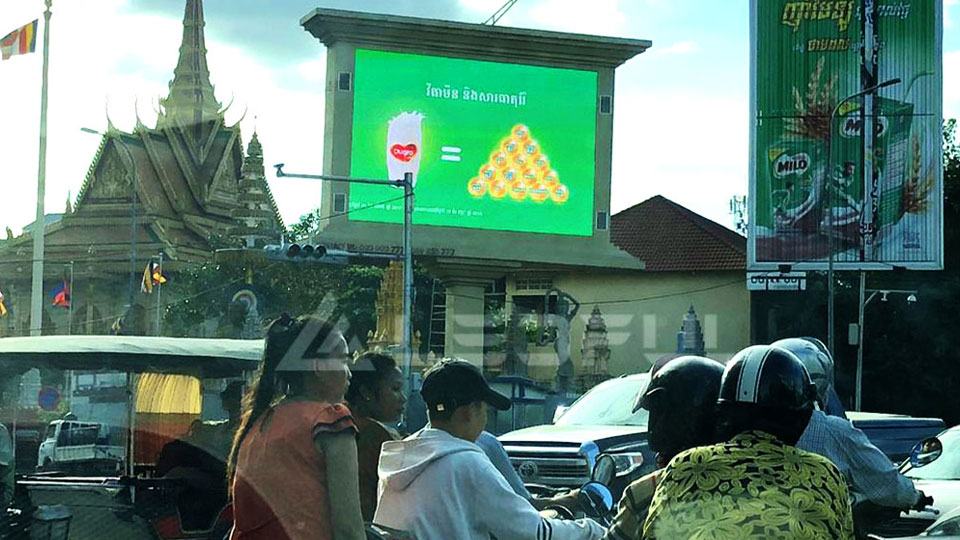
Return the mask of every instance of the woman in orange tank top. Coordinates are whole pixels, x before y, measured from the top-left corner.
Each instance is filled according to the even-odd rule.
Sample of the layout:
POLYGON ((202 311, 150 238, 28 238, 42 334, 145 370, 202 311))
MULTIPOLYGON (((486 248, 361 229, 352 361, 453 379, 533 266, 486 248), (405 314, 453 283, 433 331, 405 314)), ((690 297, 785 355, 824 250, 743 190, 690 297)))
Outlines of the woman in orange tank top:
POLYGON ((359 502, 356 427, 349 411, 342 403, 350 376, 348 347, 341 333, 324 320, 311 317, 294 319, 285 314, 271 325, 267 333, 263 361, 245 399, 243 415, 233 443, 228 467, 235 518, 230 540, 299 540, 303 539, 350 540, 365 538, 359 502))

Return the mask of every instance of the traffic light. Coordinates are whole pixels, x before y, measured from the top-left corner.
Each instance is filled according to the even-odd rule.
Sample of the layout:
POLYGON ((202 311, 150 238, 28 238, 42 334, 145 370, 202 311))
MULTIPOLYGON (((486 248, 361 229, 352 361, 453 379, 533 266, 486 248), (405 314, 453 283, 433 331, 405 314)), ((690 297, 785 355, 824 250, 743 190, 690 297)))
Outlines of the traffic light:
POLYGON ((264 247, 264 251, 267 258, 271 260, 282 260, 296 262, 308 262, 345 265, 347 261, 348 252, 336 250, 327 250, 323 245, 315 245, 291 243, 293 244, 273 245, 268 245, 264 247))

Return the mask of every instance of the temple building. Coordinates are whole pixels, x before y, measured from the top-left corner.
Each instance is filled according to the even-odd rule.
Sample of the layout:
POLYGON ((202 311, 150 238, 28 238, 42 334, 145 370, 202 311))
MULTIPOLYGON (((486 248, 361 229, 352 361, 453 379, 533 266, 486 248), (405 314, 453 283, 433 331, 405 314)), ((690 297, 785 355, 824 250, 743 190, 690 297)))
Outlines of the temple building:
MULTIPOLYGON (((139 120, 131 133, 117 129, 107 118, 107 128, 74 203, 45 229, 44 334, 108 333, 118 317, 133 311, 144 313, 126 330, 131 333, 149 333, 152 297, 140 294, 140 277, 149 261, 162 259, 164 273, 174 277, 183 266, 211 261, 215 249, 226 247, 260 247, 279 238, 284 226, 264 175, 262 147, 254 132, 245 154, 238 122, 229 126, 224 119, 225 108, 216 99, 207 64, 202 0, 186 0, 179 59, 166 97, 161 98, 156 125, 150 128, 139 120), (71 273, 73 305, 69 311, 52 307, 46 296, 71 273)), ((0 320, 0 336, 28 334, 32 244, 32 228, 26 227, 23 234, 0 244, 0 286, 12 310, 9 316, 0 320)))

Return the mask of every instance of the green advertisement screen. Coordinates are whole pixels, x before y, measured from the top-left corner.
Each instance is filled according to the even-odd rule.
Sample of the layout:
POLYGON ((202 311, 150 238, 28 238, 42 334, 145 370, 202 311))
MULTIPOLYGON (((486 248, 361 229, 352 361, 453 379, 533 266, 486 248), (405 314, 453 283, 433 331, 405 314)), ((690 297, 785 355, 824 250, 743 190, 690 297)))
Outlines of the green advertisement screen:
MULTIPOLYGON (((407 172, 413 173, 415 198, 414 224, 422 225, 583 236, 591 236, 594 197, 597 75, 593 72, 356 49, 351 174, 355 178, 400 179, 407 172)), ((361 184, 350 184, 349 220, 402 224, 403 196, 396 188, 361 184)))

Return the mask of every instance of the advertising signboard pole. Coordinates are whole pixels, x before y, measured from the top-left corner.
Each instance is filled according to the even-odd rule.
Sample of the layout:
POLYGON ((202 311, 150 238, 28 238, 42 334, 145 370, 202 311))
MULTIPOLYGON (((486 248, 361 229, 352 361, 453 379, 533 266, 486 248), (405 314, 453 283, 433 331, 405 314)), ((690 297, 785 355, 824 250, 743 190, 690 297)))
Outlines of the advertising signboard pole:
MULTIPOLYGON (((835 353, 834 305, 835 301, 834 266, 835 257, 834 248, 834 230, 828 230, 828 336, 828 348, 832 357, 835 353)), ((879 89, 902 82, 900 78, 894 78, 869 87, 841 99, 833 109, 829 118, 828 141, 833 141, 833 125, 837 114, 843 105, 852 100, 872 93, 879 89)), ((831 229, 834 223, 833 197, 836 191, 835 179, 832 174, 832 143, 828 143, 826 150, 827 188, 827 202, 830 219, 831 229)))
POLYGON ((406 172, 403 179, 404 199, 403 248, 404 255, 403 280, 403 329, 402 338, 403 360, 403 370, 408 382, 408 392, 412 392, 412 358, 413 354, 412 347, 412 309, 414 288, 413 279, 412 232, 412 221, 414 204, 413 183, 413 176, 412 172, 406 172))
POLYGON ((403 364, 404 375, 408 382, 412 384, 412 326, 413 282, 412 223, 414 199, 414 183, 413 172, 404 172, 404 178, 399 180, 389 180, 357 178, 339 176, 285 173, 282 169, 285 164, 281 163, 275 165, 277 178, 283 177, 309 179, 336 182, 401 187, 404 191, 403 253, 404 259, 403 308, 403 332, 402 336, 403 364))

